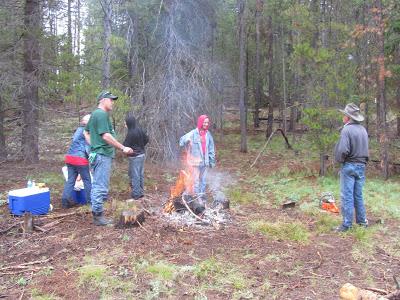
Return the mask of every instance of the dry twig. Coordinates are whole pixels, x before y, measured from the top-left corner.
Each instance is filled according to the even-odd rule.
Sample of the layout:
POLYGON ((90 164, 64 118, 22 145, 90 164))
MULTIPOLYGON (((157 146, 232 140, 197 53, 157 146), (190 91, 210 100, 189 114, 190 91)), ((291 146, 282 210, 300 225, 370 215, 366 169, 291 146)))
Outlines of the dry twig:
POLYGON ((188 205, 185 199, 184 200, 184 195, 181 196, 183 197, 181 197, 184 204, 188 211, 197 219, 203 222, 205 222, 205 220, 201 218, 192 211, 188 205))
POLYGON ((48 258, 48 259, 36 261, 29 262, 18 265, 10 266, 5 266, 7 267, 0 268, 0 271, 14 269, 21 269, 30 268, 28 267, 37 264, 42 264, 52 260, 52 258, 48 258))
POLYGON ((385 290, 379 289, 378 288, 366 287, 367 288, 363 288, 363 289, 378 293, 382 295, 386 295, 389 293, 385 290))
POLYGON ((3 234, 7 233, 9 231, 15 227, 23 223, 24 222, 19 222, 17 223, 16 223, 1 231, 0 230, 0 235, 3 234))
POLYGON ((141 228, 147 233, 150 235, 152 234, 147 230, 146 230, 142 224, 137 220, 136 221, 141 228))

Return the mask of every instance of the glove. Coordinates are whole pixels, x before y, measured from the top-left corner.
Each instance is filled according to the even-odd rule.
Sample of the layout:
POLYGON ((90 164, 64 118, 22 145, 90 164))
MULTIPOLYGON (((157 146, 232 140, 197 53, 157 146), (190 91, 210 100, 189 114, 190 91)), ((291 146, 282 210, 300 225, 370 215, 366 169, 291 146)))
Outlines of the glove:
POLYGON ((97 155, 95 152, 91 152, 89 155, 88 159, 91 164, 93 164, 96 158, 96 154, 97 155))

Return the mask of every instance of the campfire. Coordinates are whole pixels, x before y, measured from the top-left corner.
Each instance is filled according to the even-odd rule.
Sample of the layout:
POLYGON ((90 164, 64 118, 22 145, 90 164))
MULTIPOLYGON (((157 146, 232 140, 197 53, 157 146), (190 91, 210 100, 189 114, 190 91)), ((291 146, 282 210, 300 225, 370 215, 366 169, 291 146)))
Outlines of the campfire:
POLYGON ((223 210, 229 208, 229 202, 221 191, 211 190, 211 201, 207 202, 205 199, 204 195, 198 195, 194 193, 194 181, 193 174, 188 167, 186 170, 180 170, 178 177, 174 186, 170 190, 170 196, 164 206, 164 212, 173 220, 185 225, 191 225, 196 224, 207 225, 226 224, 229 220, 229 215, 223 210))

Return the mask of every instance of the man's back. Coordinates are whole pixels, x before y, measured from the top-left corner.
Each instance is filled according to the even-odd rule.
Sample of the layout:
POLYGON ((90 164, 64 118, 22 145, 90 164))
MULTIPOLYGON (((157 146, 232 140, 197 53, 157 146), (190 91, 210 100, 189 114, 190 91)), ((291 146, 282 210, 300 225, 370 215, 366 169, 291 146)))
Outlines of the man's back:
POLYGON ((366 130, 361 124, 357 123, 349 123, 344 126, 341 132, 340 140, 336 146, 335 151, 335 161, 342 163, 346 162, 365 163, 368 161, 369 154, 368 145, 368 135, 366 130))

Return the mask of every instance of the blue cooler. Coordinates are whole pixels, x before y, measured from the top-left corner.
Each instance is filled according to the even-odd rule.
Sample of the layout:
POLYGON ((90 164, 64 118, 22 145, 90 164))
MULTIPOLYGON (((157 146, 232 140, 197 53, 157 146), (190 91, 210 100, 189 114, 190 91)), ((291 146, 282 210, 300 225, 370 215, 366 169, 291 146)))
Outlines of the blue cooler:
POLYGON ((20 216, 24 214, 25 212, 29 212, 33 215, 40 215, 47 214, 49 210, 50 204, 50 193, 48 188, 24 188, 22 189, 14 190, 10 191, 8 195, 9 209, 12 214, 20 216))
POLYGON ((85 192, 85 190, 83 189, 79 190, 73 190, 72 194, 71 195, 72 198, 76 203, 84 205, 87 203, 85 192))

